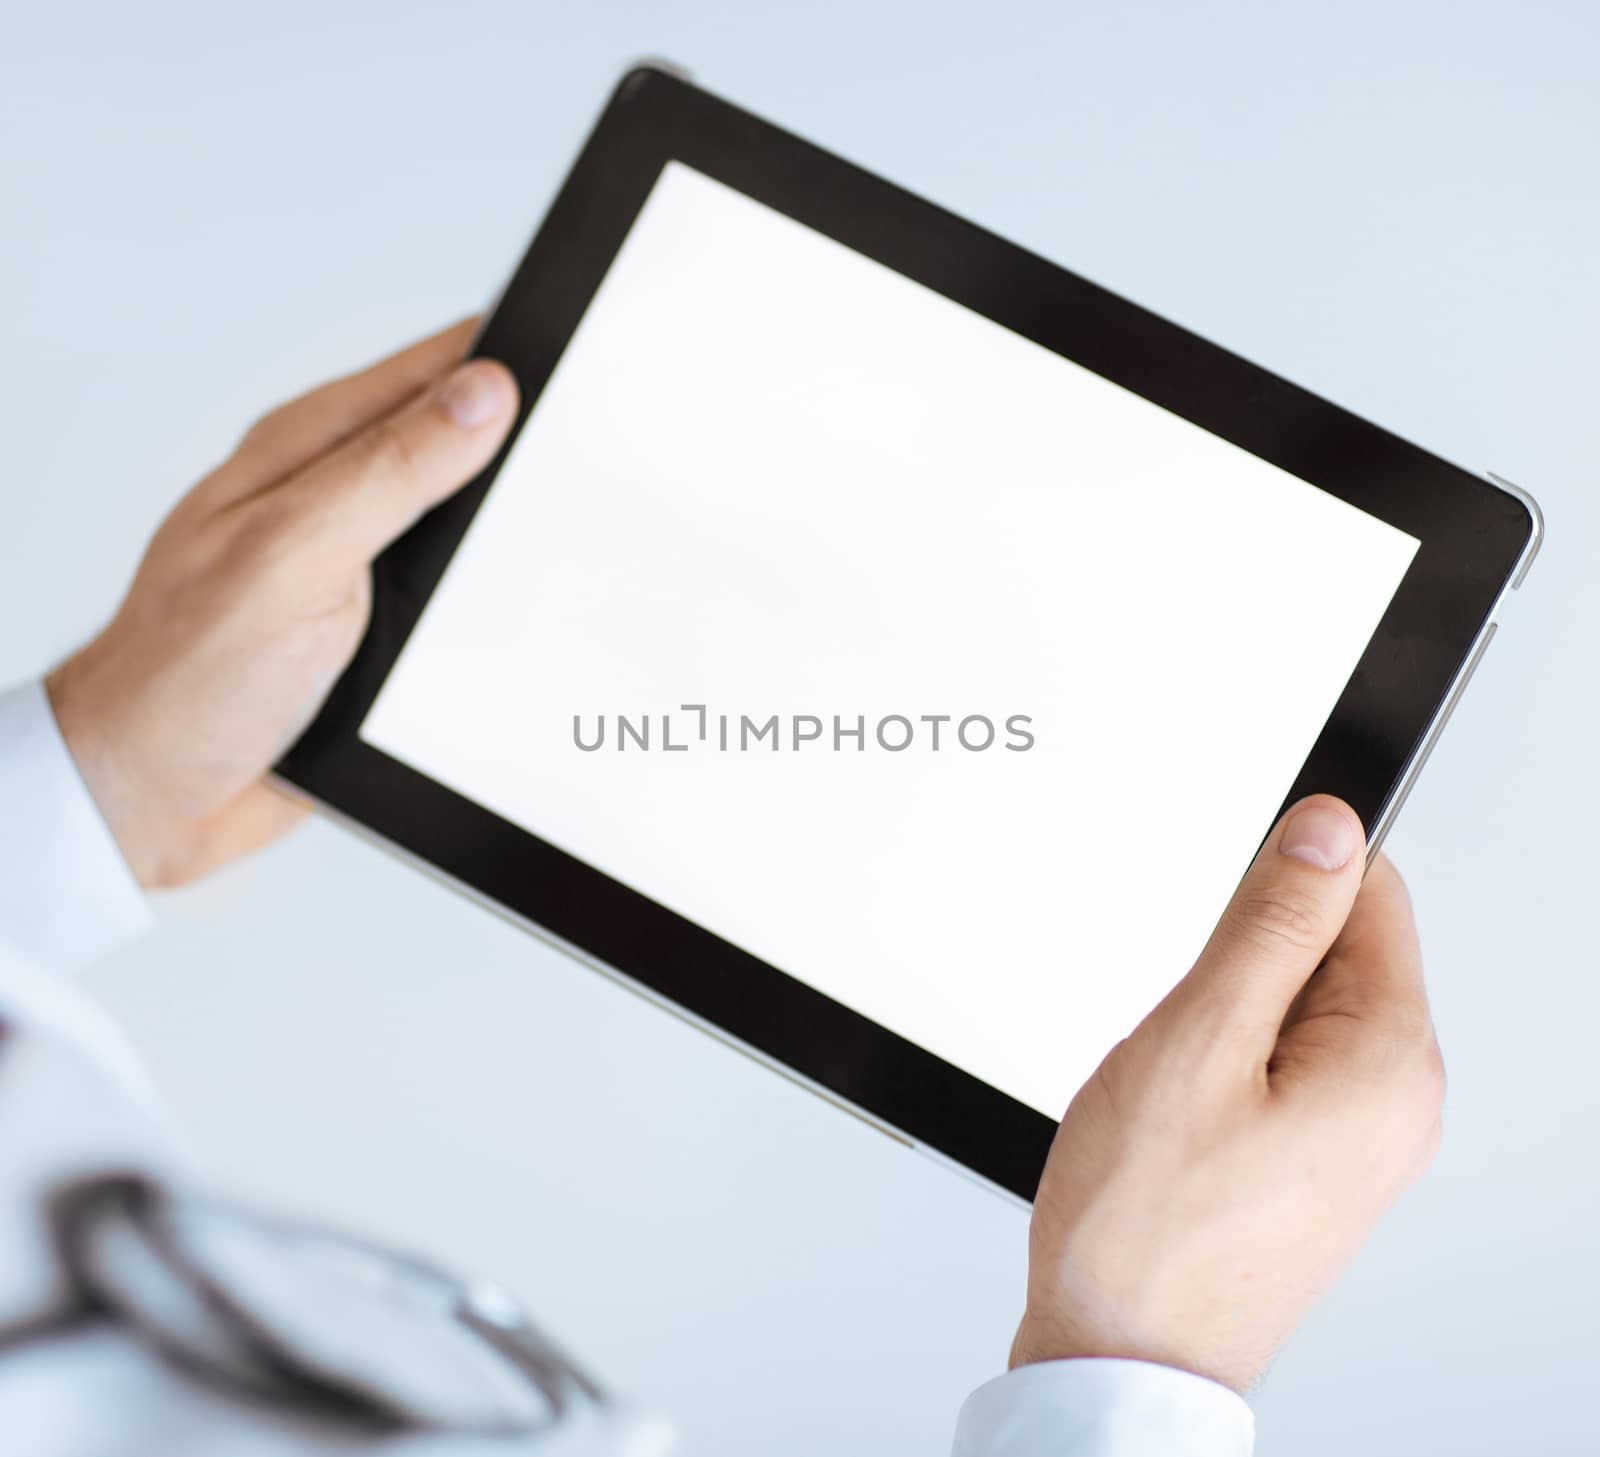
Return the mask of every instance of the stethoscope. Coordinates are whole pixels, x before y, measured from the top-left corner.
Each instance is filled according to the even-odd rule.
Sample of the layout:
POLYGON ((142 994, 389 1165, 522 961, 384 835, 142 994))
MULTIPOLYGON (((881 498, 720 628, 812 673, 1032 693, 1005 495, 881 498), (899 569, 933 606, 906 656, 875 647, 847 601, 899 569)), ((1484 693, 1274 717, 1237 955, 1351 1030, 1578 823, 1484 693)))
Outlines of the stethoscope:
POLYGON ((596 1418, 616 1435, 613 1450, 634 1457, 670 1450, 670 1428, 624 1409, 531 1322, 511 1295, 495 1284, 459 1280, 429 1262, 311 1222, 268 1216, 227 1201, 168 1188, 143 1175, 115 1173, 71 1183, 47 1200, 47 1221, 71 1296, 49 1319, 0 1333, 0 1349, 85 1319, 117 1320, 187 1378, 241 1397, 364 1428, 532 1439, 596 1418))

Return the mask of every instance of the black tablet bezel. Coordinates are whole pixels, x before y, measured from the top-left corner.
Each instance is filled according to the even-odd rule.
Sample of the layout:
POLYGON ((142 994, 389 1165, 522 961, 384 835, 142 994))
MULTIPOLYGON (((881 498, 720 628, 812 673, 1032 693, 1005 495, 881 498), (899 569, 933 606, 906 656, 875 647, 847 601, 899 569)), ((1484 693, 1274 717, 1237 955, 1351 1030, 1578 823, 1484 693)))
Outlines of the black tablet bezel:
MULTIPOLYGON (((674 158, 1047 347, 1420 539, 1417 556, 1285 801, 1320 790, 1348 799, 1370 829, 1382 821, 1504 588, 1535 536, 1535 518, 1519 498, 1080 278, 657 68, 631 70, 618 86, 480 337, 476 352, 505 361, 520 379, 525 422, 664 164, 674 158)), ((518 433, 476 480, 420 523, 377 560, 371 628, 319 716, 278 766, 281 777, 307 794, 859 1109, 1026 1200, 1032 1197, 1055 1126, 1054 1121, 361 741, 357 730, 518 433)))

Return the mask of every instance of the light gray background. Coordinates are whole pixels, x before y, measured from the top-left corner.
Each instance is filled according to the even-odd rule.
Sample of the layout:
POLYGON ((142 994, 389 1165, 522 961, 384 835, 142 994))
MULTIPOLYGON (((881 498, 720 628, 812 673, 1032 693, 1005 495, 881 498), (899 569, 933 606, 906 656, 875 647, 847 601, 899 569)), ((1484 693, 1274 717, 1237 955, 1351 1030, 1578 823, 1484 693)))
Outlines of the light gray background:
MULTIPOLYGON (((1600 250, 1596 10, 1587 4, 1090 5, 813 0, 804 5, 281 3, 34 6, 8 14, 0 57, 0 504, 0 681, 36 672, 105 617, 161 512, 265 404, 476 306, 520 250, 618 70, 643 52, 674 56, 712 87, 1470 466, 1509 474, 1545 502, 1552 538, 1390 842, 1417 894, 1451 1084, 1445 1152, 1280 1361, 1258 1400, 1264 1453, 1580 1451, 1600 1440, 1592 1389, 1597 1350, 1596 955, 1589 929, 1600 803, 1594 757, 1600 250)), ((1001 1367, 1023 1280, 1024 1217, 980 1188, 919 1159, 335 829, 322 826, 166 907, 167 927, 88 979, 143 1047, 221 1181, 357 1222, 505 1277, 614 1380, 679 1412, 696 1453, 937 1453, 964 1392, 1001 1367)), ((1182 872, 1181 826, 1151 828, 1149 881, 1182 872)))

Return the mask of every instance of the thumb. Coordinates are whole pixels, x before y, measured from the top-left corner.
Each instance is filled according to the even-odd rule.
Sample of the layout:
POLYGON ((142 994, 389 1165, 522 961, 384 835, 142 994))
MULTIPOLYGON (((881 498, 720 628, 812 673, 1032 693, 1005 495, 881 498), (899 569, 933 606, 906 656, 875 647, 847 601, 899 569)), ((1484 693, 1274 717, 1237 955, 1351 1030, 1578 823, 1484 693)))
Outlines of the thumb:
POLYGON ((420 517, 471 479, 493 459, 515 416, 518 394, 515 381, 504 365, 485 359, 473 359, 455 368, 412 400, 330 450, 270 492, 272 507, 299 537, 339 560, 365 565, 420 517))
POLYGON ((1345 923, 1360 888, 1364 867, 1365 833, 1359 818, 1349 806, 1332 796, 1317 795, 1295 804, 1268 836, 1193 968, 1163 1005, 1163 1013, 1208 1043, 1221 1035, 1241 1034, 1263 1061, 1270 1056, 1280 1028, 1294 1000, 1333 945, 1345 923))

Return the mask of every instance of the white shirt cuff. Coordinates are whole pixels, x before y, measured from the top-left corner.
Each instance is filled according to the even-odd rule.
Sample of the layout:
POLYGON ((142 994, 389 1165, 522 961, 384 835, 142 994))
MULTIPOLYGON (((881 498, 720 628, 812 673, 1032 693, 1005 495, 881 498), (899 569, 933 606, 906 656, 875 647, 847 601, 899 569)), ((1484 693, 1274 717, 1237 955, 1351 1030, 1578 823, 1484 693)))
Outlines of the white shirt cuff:
POLYGON ((153 921, 152 911, 86 787, 57 726, 42 683, 31 683, 0 693, 0 940, 38 964, 68 969, 80 968, 143 932, 153 921))
POLYGON ((953 1457, 1250 1457, 1254 1439, 1254 1414, 1239 1395, 1215 1382, 1174 1368, 1139 1361, 1087 1358, 1040 1363, 1018 1368, 983 1385, 966 1400, 958 1420, 953 1457))

